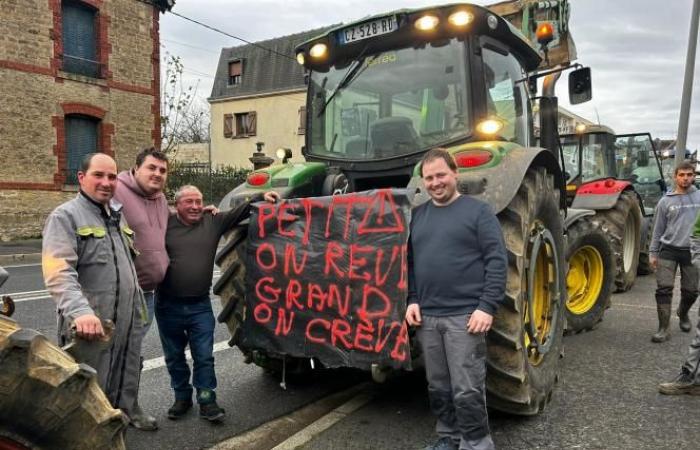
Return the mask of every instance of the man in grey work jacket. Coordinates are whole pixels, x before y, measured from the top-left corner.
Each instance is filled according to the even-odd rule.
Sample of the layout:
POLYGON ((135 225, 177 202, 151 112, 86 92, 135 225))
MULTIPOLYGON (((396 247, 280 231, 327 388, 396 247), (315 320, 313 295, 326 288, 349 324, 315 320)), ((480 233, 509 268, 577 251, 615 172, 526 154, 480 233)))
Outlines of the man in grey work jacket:
POLYGON ((456 191, 457 180, 456 165, 450 154, 444 149, 433 149, 426 153, 421 163, 421 177, 431 200, 413 209, 410 228, 409 255, 409 294, 406 318, 409 325, 418 327, 417 334, 424 354, 431 410, 437 417, 436 431, 440 439, 427 449, 436 450, 490 450, 495 447, 489 432, 485 396, 486 352, 485 334, 490 328, 497 309, 504 300, 507 268, 507 255, 500 225, 488 204, 468 196, 462 196, 456 191))
POLYGON ((131 233, 121 215, 118 206, 111 201, 117 182, 117 169, 114 160, 106 154, 86 155, 78 174, 80 192, 75 198, 57 207, 47 218, 43 233, 42 265, 45 286, 57 305, 59 344, 63 345, 74 340, 86 349, 84 362, 96 369, 99 383, 113 407, 122 409, 128 416, 132 411, 137 395, 140 358, 140 335, 145 313, 143 300, 132 259, 131 233), (104 324, 113 323, 114 328, 110 343, 100 342, 106 340, 104 324))

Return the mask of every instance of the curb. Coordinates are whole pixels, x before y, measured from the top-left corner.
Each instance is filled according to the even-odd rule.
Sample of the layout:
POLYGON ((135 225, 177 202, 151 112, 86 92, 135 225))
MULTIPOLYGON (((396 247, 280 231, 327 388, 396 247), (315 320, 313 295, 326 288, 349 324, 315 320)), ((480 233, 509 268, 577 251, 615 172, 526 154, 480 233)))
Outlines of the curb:
POLYGON ((20 254, 0 255, 0 265, 5 266, 9 266, 23 264, 33 264, 41 262, 41 253, 29 253, 25 254, 20 254))

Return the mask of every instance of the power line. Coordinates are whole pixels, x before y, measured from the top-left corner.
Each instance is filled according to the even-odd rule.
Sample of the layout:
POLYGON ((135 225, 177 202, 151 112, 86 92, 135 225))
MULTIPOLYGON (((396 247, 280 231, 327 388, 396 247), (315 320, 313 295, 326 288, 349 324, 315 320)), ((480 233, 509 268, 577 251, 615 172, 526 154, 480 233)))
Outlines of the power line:
POLYGON ((160 40, 167 42, 187 47, 194 49, 200 50, 216 54, 220 54, 218 53, 220 52, 209 49, 204 48, 173 40, 163 38, 160 40))
MULTIPOLYGON (((241 41, 282 57, 287 58, 296 62, 296 58, 287 54, 281 53, 271 48, 266 47, 262 45, 231 34, 212 26, 170 10, 169 13, 176 16, 201 26, 210 30, 234 39, 241 41)), ((136 0, 152 7, 154 6, 152 2, 148 0, 136 0)))
POLYGON ((199 25, 206 28, 224 35, 241 41, 283 57, 296 61, 294 57, 277 51, 254 42, 249 41, 240 37, 236 36, 221 30, 217 28, 203 23, 180 14, 176 12, 170 11, 170 13, 183 19, 199 25))

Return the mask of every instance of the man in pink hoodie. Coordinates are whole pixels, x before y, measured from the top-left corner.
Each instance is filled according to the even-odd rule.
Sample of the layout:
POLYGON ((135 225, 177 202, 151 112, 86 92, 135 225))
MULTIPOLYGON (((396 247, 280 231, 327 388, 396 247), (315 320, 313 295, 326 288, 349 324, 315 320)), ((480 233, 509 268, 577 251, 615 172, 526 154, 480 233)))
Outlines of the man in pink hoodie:
MULTIPOLYGON (((154 318, 154 295, 156 287, 163 280, 169 264, 169 260, 165 245, 165 235, 168 222, 169 208, 163 191, 167 177, 168 167, 168 159, 164 153, 153 148, 146 148, 137 155, 135 167, 118 175, 118 182, 114 198, 123 205, 122 211, 130 227, 135 233, 134 245, 139 253, 134 260, 139 284, 143 291, 148 311, 148 319, 143 329, 141 340, 145 336, 154 318)), ((157 430, 158 424, 154 417, 143 412, 137 401, 130 419, 133 426, 142 430, 157 430)))

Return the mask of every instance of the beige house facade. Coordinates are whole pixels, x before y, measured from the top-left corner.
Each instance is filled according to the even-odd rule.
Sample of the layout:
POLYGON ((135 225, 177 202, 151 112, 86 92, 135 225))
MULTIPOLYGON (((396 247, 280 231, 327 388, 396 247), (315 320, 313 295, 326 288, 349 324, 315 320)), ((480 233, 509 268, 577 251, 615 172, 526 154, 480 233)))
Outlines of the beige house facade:
POLYGON ((76 171, 84 154, 102 152, 114 156, 121 170, 133 165, 135 154, 143 147, 160 145, 160 115, 159 14, 167 9, 173 1, 161 0, 144 1, 136 0, 25 0, 3 3, 0 13, 0 153, 0 241, 39 236, 46 216, 53 208, 77 194, 76 171))
POLYGON ((277 148, 288 148, 292 150, 292 160, 299 161, 303 160, 301 149, 305 142, 306 116, 306 87, 304 70, 292 56, 297 45, 324 32, 327 28, 322 28, 242 46, 222 49, 212 92, 210 97, 212 161, 212 166, 226 165, 247 168, 253 168, 250 159, 257 150, 259 142, 263 144, 262 151, 267 157, 275 158, 277 148))

